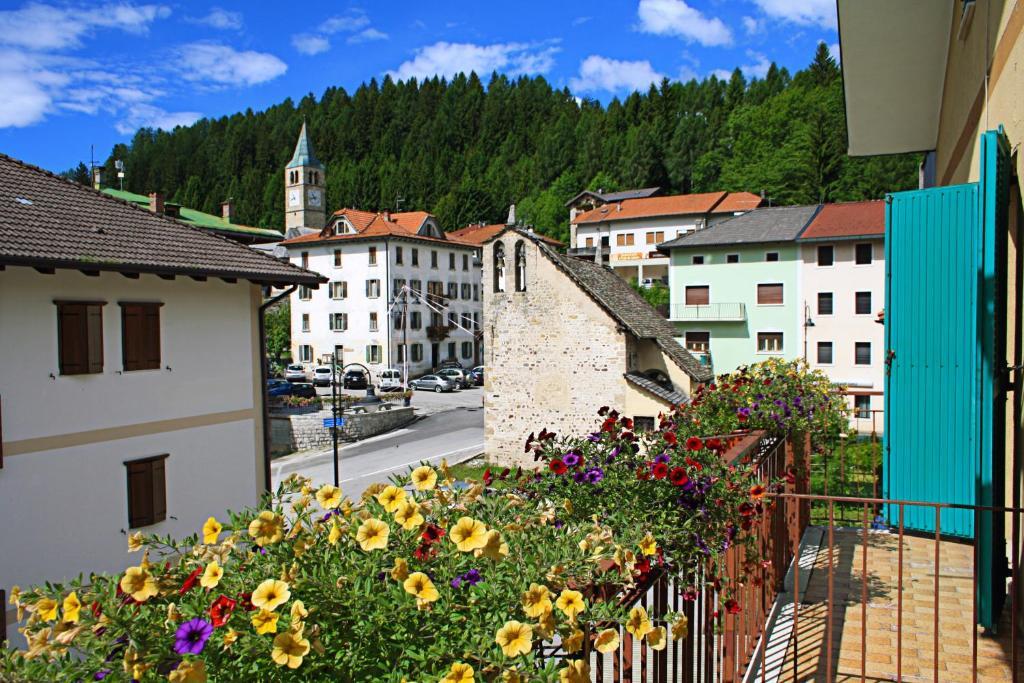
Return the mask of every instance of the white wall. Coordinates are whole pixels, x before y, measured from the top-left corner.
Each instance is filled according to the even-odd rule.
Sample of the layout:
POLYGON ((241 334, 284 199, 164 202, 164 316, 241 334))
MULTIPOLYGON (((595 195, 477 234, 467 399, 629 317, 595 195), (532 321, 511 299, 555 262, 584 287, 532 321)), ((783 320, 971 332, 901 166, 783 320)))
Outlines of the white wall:
POLYGON ((255 339, 255 296, 250 283, 198 282, 183 277, 169 282, 145 274, 135 281, 113 273, 91 278, 71 270, 45 276, 25 267, 0 270, 0 386, 5 457, 0 479, 0 587, 57 581, 90 571, 117 571, 139 559, 126 553, 128 522, 126 461, 166 453, 167 520, 144 531, 179 536, 197 531, 207 516, 256 504, 262 467, 255 339), (56 299, 103 300, 104 368, 102 374, 59 376, 56 299), (119 301, 161 301, 161 370, 121 372, 121 325, 119 301), (25 440, 59 436, 65 445, 32 451, 25 440), (239 413, 237 419, 223 416, 202 427, 196 421, 225 413, 239 413), (178 420, 159 427, 152 422, 178 420))

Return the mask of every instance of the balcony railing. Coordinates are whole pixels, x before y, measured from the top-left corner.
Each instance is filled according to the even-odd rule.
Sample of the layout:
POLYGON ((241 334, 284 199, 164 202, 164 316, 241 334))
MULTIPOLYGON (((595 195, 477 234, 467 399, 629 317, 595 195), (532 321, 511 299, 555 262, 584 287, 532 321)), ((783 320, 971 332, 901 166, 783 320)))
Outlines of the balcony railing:
POLYGON ((677 304, 672 306, 669 319, 673 321, 686 322, 692 322, 705 321, 709 322, 720 321, 746 321, 745 303, 735 302, 733 303, 715 303, 700 305, 691 305, 677 304))

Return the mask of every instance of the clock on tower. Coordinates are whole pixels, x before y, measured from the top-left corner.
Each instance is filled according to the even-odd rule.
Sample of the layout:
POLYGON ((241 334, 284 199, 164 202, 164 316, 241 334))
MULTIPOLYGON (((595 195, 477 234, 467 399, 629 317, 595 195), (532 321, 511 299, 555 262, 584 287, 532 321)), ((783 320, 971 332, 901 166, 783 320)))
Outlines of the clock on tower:
POLYGON ((285 168, 285 224, 286 230, 300 229, 321 230, 326 224, 325 207, 325 168, 314 154, 305 123, 303 123, 293 157, 285 168))

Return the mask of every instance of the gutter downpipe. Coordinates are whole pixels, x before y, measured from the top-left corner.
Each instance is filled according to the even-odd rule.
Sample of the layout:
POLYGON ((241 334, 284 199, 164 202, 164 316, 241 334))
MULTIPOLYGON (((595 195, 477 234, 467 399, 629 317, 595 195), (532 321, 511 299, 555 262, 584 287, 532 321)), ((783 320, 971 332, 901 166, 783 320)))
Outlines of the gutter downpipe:
POLYGON ((271 433, 269 419, 269 407, 267 397, 267 383, 269 379, 269 365, 267 359, 265 322, 265 314, 268 309, 290 295, 297 290, 298 284, 291 286, 283 292, 260 305, 258 315, 261 374, 261 389, 263 445, 264 493, 270 493, 272 489, 271 476, 271 433))

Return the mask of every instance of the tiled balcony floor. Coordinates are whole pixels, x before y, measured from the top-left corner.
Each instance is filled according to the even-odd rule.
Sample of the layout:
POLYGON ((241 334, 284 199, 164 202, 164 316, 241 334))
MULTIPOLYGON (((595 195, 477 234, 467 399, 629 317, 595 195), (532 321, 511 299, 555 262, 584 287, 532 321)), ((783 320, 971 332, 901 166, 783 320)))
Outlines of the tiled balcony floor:
MULTIPOLYGON (((831 660, 826 646, 830 565, 827 530, 822 534, 816 557, 805 559, 800 574, 802 603, 797 613, 796 638, 790 638, 779 668, 766 667, 769 681, 825 681, 827 668, 833 670, 832 680, 839 682, 863 680, 872 681, 972 681, 973 626, 972 576, 974 559, 972 545, 948 541, 940 541, 938 669, 935 660, 935 539, 905 535, 903 541, 903 595, 901 640, 898 613, 899 550, 897 534, 874 531, 868 533, 867 556, 866 609, 862 597, 863 538, 861 529, 835 529, 832 551, 833 581, 832 647, 831 660), (862 658, 862 627, 866 634, 862 658)), ((996 683, 1012 681, 1008 605, 999 634, 993 637, 977 631, 977 681, 996 683)), ((1018 636, 1017 674, 1024 680, 1024 629, 1018 636)), ((792 604, 788 605, 772 632, 792 627, 792 604)))

